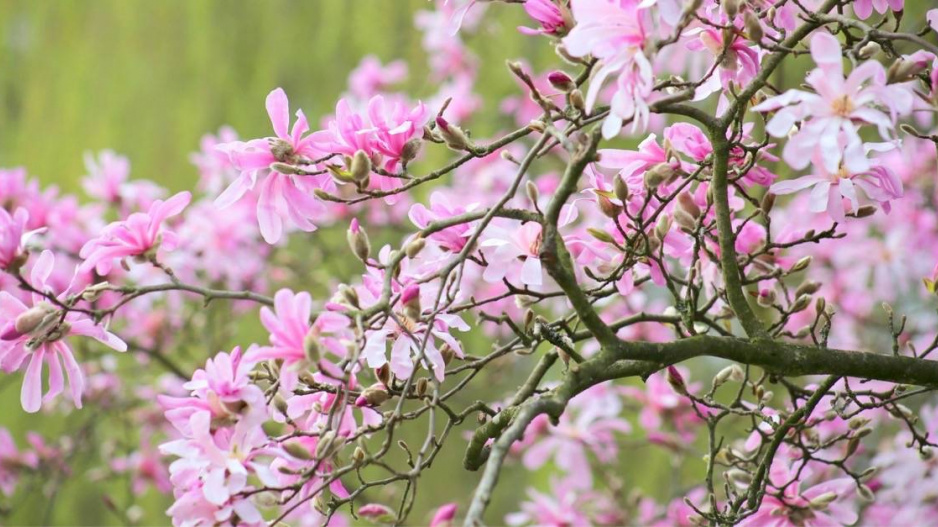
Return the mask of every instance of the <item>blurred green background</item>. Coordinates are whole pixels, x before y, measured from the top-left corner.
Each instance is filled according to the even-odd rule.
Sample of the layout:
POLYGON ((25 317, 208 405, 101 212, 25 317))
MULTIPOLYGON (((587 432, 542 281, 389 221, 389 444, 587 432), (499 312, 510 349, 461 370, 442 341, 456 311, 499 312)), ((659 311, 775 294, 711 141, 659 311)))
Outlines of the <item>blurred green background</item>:
MULTIPOLYGON (((242 137, 260 137, 270 133, 263 99, 273 87, 282 86, 290 96, 292 108, 302 107, 315 127, 345 89, 347 76, 365 55, 375 54, 385 62, 403 57, 408 63, 411 77, 401 88, 418 97, 429 97, 436 89, 426 81, 425 55, 412 22, 416 10, 431 8, 426 0, 293 0, 263 1, 227 0, 0 0, 0 167, 23 166, 45 186, 54 184, 69 192, 80 191, 84 152, 110 148, 131 158, 132 177, 151 179, 174 190, 194 189, 198 174, 187 158, 198 146, 200 137, 226 124, 234 127, 242 137)), ((475 130, 487 133, 507 124, 511 118, 497 113, 500 98, 519 91, 504 67, 504 59, 525 57, 539 71, 557 60, 545 39, 523 37, 514 28, 526 20, 519 6, 499 6, 490 13, 480 33, 466 39, 483 63, 477 84, 484 106, 474 120, 475 130)), ((127 485, 95 482, 88 472, 98 461, 73 465, 73 476, 58 489, 54 508, 35 486, 19 490, 20 502, 9 524, 120 525, 123 519, 103 507, 101 495, 112 494, 123 504, 127 485)), ((432 508, 451 500, 466 504, 478 477, 461 469, 464 437, 476 425, 471 419, 453 434, 433 469, 422 482, 412 524, 426 523, 432 508)), ((25 417, 19 406, 20 374, 0 377, 0 426, 10 428, 22 447, 25 430, 39 430, 51 438, 64 431, 79 441, 99 441, 102 436, 77 434, 83 421, 107 416, 78 412, 64 420, 60 414, 25 417)), ((626 484, 640 483, 647 491, 666 496, 680 484, 679 467, 671 467, 666 451, 625 450, 620 463, 626 484)), ((526 478, 546 491, 548 479, 543 472, 529 477, 519 470, 507 470, 488 517, 495 522, 525 498, 526 478)), ((166 525, 168 500, 151 491, 141 502, 145 525, 166 525)), ((331 250, 347 251, 342 240, 330 244, 328 234, 316 234, 313 258, 322 263, 331 250)), ((505 394, 534 363, 534 356, 501 373, 505 394)), ((263 339, 254 315, 250 315, 242 332, 263 339)), ((491 385, 483 380, 485 390, 466 396, 493 399, 491 385)), ((414 443, 423 437, 422 424, 413 431, 414 443)), ((374 492, 367 497, 378 502, 387 497, 374 492)), ((346 260, 333 258, 333 267, 346 260)))

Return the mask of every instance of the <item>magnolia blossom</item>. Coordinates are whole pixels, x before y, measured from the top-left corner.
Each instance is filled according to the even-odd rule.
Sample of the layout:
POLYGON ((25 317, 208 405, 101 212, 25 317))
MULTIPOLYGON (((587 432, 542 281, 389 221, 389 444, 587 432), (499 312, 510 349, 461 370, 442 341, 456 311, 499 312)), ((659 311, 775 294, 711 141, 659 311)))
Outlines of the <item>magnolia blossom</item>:
MULTIPOLYGON (((71 349, 64 339, 72 334, 90 337, 118 351, 124 351, 128 348, 122 340, 86 316, 74 311, 63 314, 41 293, 32 294, 32 305, 28 306, 5 291, 0 291, 0 369, 9 372, 19 369, 29 357, 21 392, 21 403, 24 410, 31 413, 37 412, 43 401, 48 402, 64 391, 65 381, 62 366, 67 376, 71 397, 76 407, 81 408, 84 385, 84 377, 71 349), (49 366, 48 391, 43 397, 42 372, 44 363, 49 366)), ((49 251, 43 251, 31 270, 30 283, 36 290, 50 293, 47 284, 54 265, 54 255, 49 251)))
POLYGON ((79 255, 85 259, 81 269, 86 270, 95 269, 99 275, 107 275, 110 271, 114 260, 130 257, 141 259, 154 259, 158 250, 174 250, 179 244, 179 239, 173 231, 165 229, 163 224, 168 218, 178 215, 189 204, 191 197, 190 192, 181 192, 165 201, 159 200, 154 202, 146 213, 133 213, 125 220, 112 223, 103 230, 100 236, 89 241, 82 247, 79 255))
POLYGON ((843 162, 850 171, 858 172, 866 169, 859 129, 863 123, 877 126, 882 137, 888 139, 897 114, 904 114, 912 109, 913 94, 908 85, 886 85, 886 72, 882 65, 875 61, 864 62, 845 79, 840 45, 836 38, 826 32, 818 32, 811 39, 811 56, 819 67, 808 74, 806 81, 816 93, 791 89, 752 108, 757 112, 777 111, 767 124, 767 132, 776 137, 785 137, 796 122, 804 121, 799 130, 790 138, 783 151, 783 159, 795 169, 804 169, 812 159, 821 162, 829 173, 835 173, 843 162), (877 108, 883 107, 889 110, 889 115, 877 108))
POLYGON ((167 512, 173 519, 174 525, 214 525, 228 520, 236 513, 240 525, 266 525, 254 502, 239 493, 249 489, 249 478, 253 476, 259 478, 262 484, 274 486, 277 482, 268 462, 263 457, 277 452, 267 445, 267 437, 257 423, 250 420, 241 420, 233 429, 223 428, 212 434, 210 413, 200 412, 193 415, 190 420, 191 437, 174 441, 161 445, 160 452, 180 457, 169 466, 176 500, 167 512))
POLYGON ((628 120, 633 121, 632 131, 642 130, 647 126, 649 117, 648 99, 653 89, 653 75, 652 66, 643 52, 646 37, 645 14, 642 4, 637 0, 580 0, 572 3, 572 11, 576 24, 563 41, 568 53, 575 57, 585 57, 591 55, 600 61, 600 66, 594 75, 586 99, 587 112, 592 110, 604 83, 609 76, 615 75, 615 91, 611 103, 611 110, 602 127, 603 137, 610 138, 618 134, 624 122, 628 120))
MULTIPOLYGON (((428 116, 427 108, 420 102, 410 109, 401 99, 387 99, 381 95, 376 95, 369 100, 365 114, 355 112, 347 100, 341 99, 336 107, 335 118, 328 123, 328 128, 314 133, 311 137, 317 147, 323 151, 341 153, 352 157, 359 151, 363 151, 377 164, 389 172, 395 172, 402 163, 410 162, 416 154, 409 145, 410 141, 422 135, 424 125, 428 116)), ((373 174, 372 178, 382 190, 389 190, 399 185, 400 179, 373 174)))
POLYGON ((318 187, 313 177, 280 173, 271 166, 276 163, 286 166, 310 163, 317 153, 313 146, 311 136, 303 137, 310 130, 307 120, 301 109, 296 112, 297 119, 291 130, 289 126, 289 105, 286 93, 279 87, 267 95, 266 108, 276 136, 244 142, 236 141, 223 144, 217 147, 228 154, 233 166, 241 173, 215 200, 217 207, 224 208, 241 199, 248 191, 257 191, 257 217, 263 239, 272 245, 280 241, 286 221, 307 233, 317 228, 310 220, 322 214, 323 206, 313 195, 313 190, 318 187))
POLYGON ((770 191, 779 195, 794 193, 811 187, 809 209, 813 212, 826 211, 833 220, 842 223, 845 219, 843 200, 848 200, 848 211, 855 212, 861 208, 857 189, 861 190, 867 198, 880 204, 887 213, 890 209, 890 201, 903 196, 903 186, 901 181, 887 166, 875 165, 853 173, 845 162, 835 171, 828 171, 825 163, 818 159, 814 164, 817 173, 790 180, 776 183, 770 187, 770 191))
POLYGON ((573 24, 572 16, 569 10, 562 1, 558 2, 554 0, 526 0, 523 5, 524 9, 530 17, 540 24, 540 28, 536 29, 521 26, 517 28, 522 34, 535 35, 541 34, 560 37, 565 36, 573 24))
POLYGON ((250 381, 249 374, 255 363, 250 353, 242 353, 240 347, 235 347, 231 353, 220 352, 213 358, 208 359, 204 369, 198 369, 193 375, 192 380, 182 386, 191 394, 186 397, 159 396, 158 401, 165 411, 166 418, 184 435, 191 435, 191 417, 200 413, 206 413, 212 421, 218 424, 235 422, 244 416, 256 414, 264 408, 265 402, 263 391, 250 381))
POLYGON ((154 200, 163 195, 165 191, 153 182, 145 181, 128 181, 130 166, 129 160, 125 157, 121 156, 110 150, 104 150, 96 157, 89 153, 85 153, 85 164, 88 174, 82 181, 82 185, 86 193, 91 197, 108 203, 117 204, 125 211, 134 208, 144 208, 149 206, 154 200))
POLYGON ((358 66, 350 73, 348 83, 351 94, 360 100, 365 100, 369 99, 388 87, 406 79, 408 74, 407 64, 401 60, 396 60, 384 65, 375 55, 368 55, 362 59, 358 66))
POLYGON ((480 244, 485 254, 489 265, 485 269, 483 277, 487 282, 499 282, 507 277, 512 280, 517 280, 526 285, 538 287, 544 284, 543 272, 540 257, 540 250, 542 239, 541 225, 535 222, 529 222, 517 227, 506 224, 494 225, 487 230, 487 234, 480 244), (519 268, 518 260, 522 261, 519 268), (484 248, 493 248, 488 250, 484 248))
MULTIPOLYGON (((462 347, 457 339, 450 334, 451 329, 466 331, 471 328, 457 315, 441 313, 436 315, 431 325, 415 320, 406 314, 398 314, 399 323, 390 318, 382 329, 373 332, 368 335, 362 355, 370 368, 377 368, 389 363, 391 371, 400 379, 408 379, 414 372, 414 358, 422 357, 420 363, 433 372, 438 381, 443 381, 446 362, 436 342, 437 338, 458 357, 463 357, 462 347), (386 354, 388 340, 392 342, 389 361, 386 354), (425 338, 427 332, 431 334, 425 338)), ((403 289, 400 301, 403 306, 420 304, 421 291, 415 283, 403 289)))
POLYGON ((28 231, 27 226, 29 215, 25 209, 18 207, 12 215, 0 206, 0 270, 13 270, 24 263, 26 255, 24 247, 31 236, 45 229, 28 231))

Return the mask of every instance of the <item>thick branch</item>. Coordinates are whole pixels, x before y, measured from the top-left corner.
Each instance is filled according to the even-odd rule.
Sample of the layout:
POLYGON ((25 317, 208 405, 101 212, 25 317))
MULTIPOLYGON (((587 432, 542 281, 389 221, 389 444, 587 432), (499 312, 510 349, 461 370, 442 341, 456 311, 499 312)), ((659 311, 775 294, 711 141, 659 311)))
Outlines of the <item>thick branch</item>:
POLYGON ((697 336, 665 343, 631 342, 622 341, 613 352, 620 359, 656 362, 661 367, 701 356, 717 357, 761 367, 772 373, 788 376, 813 375, 830 375, 860 378, 933 387, 938 387, 938 362, 901 356, 883 355, 870 352, 820 348, 772 341, 760 341, 714 336, 697 336))

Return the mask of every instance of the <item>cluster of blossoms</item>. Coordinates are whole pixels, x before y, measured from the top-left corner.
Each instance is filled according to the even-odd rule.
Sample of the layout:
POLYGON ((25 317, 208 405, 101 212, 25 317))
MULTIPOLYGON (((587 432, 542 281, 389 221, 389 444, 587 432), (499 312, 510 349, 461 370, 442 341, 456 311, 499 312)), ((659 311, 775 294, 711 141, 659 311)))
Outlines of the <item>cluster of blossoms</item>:
POLYGON ((346 93, 317 127, 276 87, 265 100, 273 136, 244 140, 228 127, 205 139, 192 160, 200 175, 195 194, 130 179, 130 161, 110 150, 86 157, 85 201, 41 186, 22 169, 0 170, 0 371, 22 372, 21 405, 26 412, 59 412, 90 405, 137 432, 137 446, 78 440, 50 446, 31 433, 26 452, 0 427, 0 494, 10 499, 32 472, 65 479, 70 458, 99 449, 95 477, 129 476, 133 491, 130 503, 109 503, 132 523, 135 500, 151 489, 166 495, 174 526, 355 523, 452 525, 461 510, 469 525, 480 521, 504 462, 542 475, 503 519, 510 525, 686 525, 817 526, 927 522, 938 511, 928 486, 938 473, 932 454, 938 419, 928 387, 938 385, 933 360, 938 248, 937 134, 929 117, 938 104, 937 48, 913 29, 899 35, 868 26, 870 17, 901 23, 902 0, 852 1, 854 19, 843 14, 847 1, 525 0, 523 10, 532 20, 517 30, 565 58, 562 69, 537 73, 522 61, 508 63, 519 89, 497 105, 519 126, 482 141, 467 131, 482 105, 473 91, 482 63, 462 40, 485 30, 491 2, 441 0, 415 17, 437 91, 421 101, 389 90, 407 79, 407 65, 368 57, 350 74, 346 93), (463 443, 467 469, 486 467, 472 501, 448 487, 433 496, 445 506, 413 515, 417 483, 447 442, 463 443), (788 56, 811 56, 804 86, 784 91, 767 81, 788 56), (672 485, 636 485, 659 459, 673 459, 672 485), (703 355, 694 373, 675 363, 703 355), (258 322, 264 337, 253 339, 244 321, 258 322), (304 252, 286 246, 286 238, 306 240, 304 252), (890 348, 893 354, 837 350, 890 348), (381 225, 382 247, 371 246, 381 225), (59 400, 68 383, 71 404, 59 400), (495 387, 518 390, 509 399, 495 387))

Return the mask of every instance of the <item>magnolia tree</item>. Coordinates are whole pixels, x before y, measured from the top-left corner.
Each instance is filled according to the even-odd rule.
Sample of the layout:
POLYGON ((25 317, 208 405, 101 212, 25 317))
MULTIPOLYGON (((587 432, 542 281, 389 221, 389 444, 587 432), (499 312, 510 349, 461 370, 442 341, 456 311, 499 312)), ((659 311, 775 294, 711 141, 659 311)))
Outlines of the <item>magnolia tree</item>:
MULTIPOLYGON (((43 189, 20 168, 0 173, 0 368, 21 385, 22 411, 91 416, 83 427, 57 439, 30 433, 26 446, 0 428, 0 488, 8 514, 20 492, 55 491, 81 456, 100 455, 92 477, 127 476, 135 496, 154 489, 173 497, 167 512, 175 525, 403 523, 549 525, 919 525, 935 521, 938 466, 932 453, 938 431, 937 309, 938 209, 934 111, 938 108, 937 9, 922 19, 903 18, 903 0, 475 0, 442 2, 416 15, 437 93, 422 103, 389 89, 407 76, 407 65, 366 58, 350 77, 348 91, 317 127, 276 88, 266 98, 270 136, 242 140, 229 128, 207 138, 192 159, 201 174, 195 195, 128 178, 129 161, 111 151, 87 157, 86 201, 43 189), (544 74, 511 60, 503 72, 518 79, 518 90, 498 107, 518 128, 482 138, 467 125, 482 103, 472 89, 481 64, 463 41, 505 11, 522 11, 532 19, 521 31, 557 57, 544 74), (314 271, 285 246, 318 246, 331 230, 346 231, 353 280, 328 280, 329 294, 305 292, 302 278, 314 271), (411 514, 422 478, 444 448, 465 450, 463 467, 443 467, 447 478, 478 478, 472 495, 440 495, 436 516, 411 514), (641 447, 662 450, 693 477, 664 493, 640 490, 642 477, 617 462, 641 447), (508 517, 485 514, 503 471, 546 471, 548 483, 518 495, 508 517), (222 351, 207 347, 209 331, 238 340, 237 326, 257 317, 270 337, 222 351), (136 432, 130 447, 107 437, 89 442, 89 426, 114 414, 136 432), (374 249, 368 236, 391 241, 374 249)), ((140 520, 134 504, 106 497, 104 504, 128 524, 140 520)))

